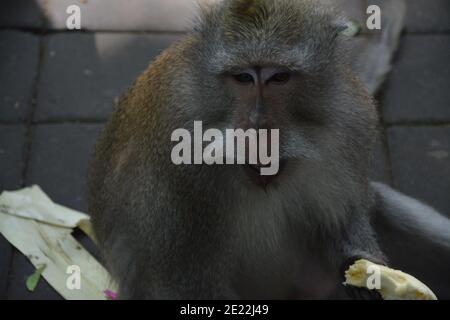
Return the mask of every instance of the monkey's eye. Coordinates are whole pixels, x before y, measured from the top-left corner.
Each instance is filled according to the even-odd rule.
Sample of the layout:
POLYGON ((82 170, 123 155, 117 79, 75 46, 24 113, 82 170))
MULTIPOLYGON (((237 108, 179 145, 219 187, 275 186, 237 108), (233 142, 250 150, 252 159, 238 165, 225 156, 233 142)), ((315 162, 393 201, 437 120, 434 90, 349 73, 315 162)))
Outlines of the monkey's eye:
POLYGON ((233 78, 238 82, 243 84, 247 84, 254 83, 254 80, 252 75, 248 73, 239 73, 241 74, 237 74, 233 75, 233 78))
POLYGON ((291 76, 290 74, 286 72, 281 72, 283 73, 277 73, 275 74, 267 81, 268 83, 272 82, 278 84, 283 84, 289 81, 291 76))

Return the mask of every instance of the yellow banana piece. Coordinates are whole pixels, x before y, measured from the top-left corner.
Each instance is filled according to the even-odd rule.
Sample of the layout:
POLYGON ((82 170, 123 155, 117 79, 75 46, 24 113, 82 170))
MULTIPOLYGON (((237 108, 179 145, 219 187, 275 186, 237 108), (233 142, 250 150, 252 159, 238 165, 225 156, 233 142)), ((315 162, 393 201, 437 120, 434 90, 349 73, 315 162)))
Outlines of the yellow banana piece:
POLYGON ((370 290, 376 290, 380 293, 384 300, 437 300, 435 294, 424 284, 414 277, 401 271, 392 269, 385 266, 379 265, 376 264, 364 259, 358 260, 345 271, 345 276, 346 280, 343 285, 349 285, 361 288, 366 288, 370 290))

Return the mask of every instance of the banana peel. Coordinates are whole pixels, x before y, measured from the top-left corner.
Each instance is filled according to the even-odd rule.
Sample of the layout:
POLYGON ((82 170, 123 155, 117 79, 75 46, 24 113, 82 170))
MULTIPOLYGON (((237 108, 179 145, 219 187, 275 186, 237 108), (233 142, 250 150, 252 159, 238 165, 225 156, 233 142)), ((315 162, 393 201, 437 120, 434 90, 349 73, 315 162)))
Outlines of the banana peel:
POLYGON ((345 280, 344 285, 349 285, 361 288, 366 288, 370 290, 377 290, 381 295, 384 300, 437 300, 437 298, 430 288, 414 277, 399 270, 392 269, 385 266, 379 265, 364 259, 358 260, 345 271, 345 280))
POLYGON ((72 235, 74 228, 81 228, 95 243, 95 238, 92 229, 89 216, 85 214, 62 206, 55 203, 37 186, 32 187, 12 192, 3 191, 0 195, 0 233, 15 247, 27 257, 37 270, 27 279, 26 284, 28 290, 33 292, 41 278, 45 279, 62 297, 68 300, 107 300, 117 290, 117 286, 111 278, 107 271, 72 235), (76 288, 69 286, 72 273, 69 269, 73 266, 79 267, 80 287, 76 288))

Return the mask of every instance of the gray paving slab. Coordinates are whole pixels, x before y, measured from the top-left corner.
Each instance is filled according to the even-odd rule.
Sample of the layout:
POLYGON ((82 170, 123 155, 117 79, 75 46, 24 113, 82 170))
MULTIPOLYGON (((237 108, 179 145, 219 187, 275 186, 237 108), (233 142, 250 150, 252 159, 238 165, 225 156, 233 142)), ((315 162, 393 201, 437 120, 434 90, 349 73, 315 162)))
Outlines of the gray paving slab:
POLYGON ((407 26, 406 27, 408 32, 450 32, 450 1, 446 0, 408 0, 407 26))
POLYGON ((0 121, 7 121, 11 122, 24 120, 28 111, 31 97, 32 97, 38 65, 39 51, 39 38, 29 33, 14 31, 0 31, 0 121))
POLYGON ((388 133, 393 174, 393 183, 400 191, 424 201, 450 216, 450 127, 445 127, 395 127, 388 129, 388 133))
POLYGON ((1 0, 0 21, 0 27, 11 27, 30 28, 39 28, 43 26, 44 22, 44 14, 42 9, 41 4, 34 0, 1 0))
POLYGON ((178 38, 178 36, 166 35, 95 33, 97 34, 64 33, 49 36, 46 40, 46 49, 39 88, 38 103, 35 117, 36 121, 66 119, 106 119, 113 108, 115 100, 132 84, 139 74, 143 72, 153 58, 178 38))
POLYGON ((25 126, 21 125, 0 125, 0 169, 1 167, 0 176, 0 192, 5 190, 18 189, 21 185, 21 177, 23 166, 23 147, 25 140, 25 126))
POLYGON ((86 211, 87 207, 85 201, 85 185, 88 165, 94 145, 103 125, 101 124, 49 124, 47 125, 38 125, 33 127, 33 142, 31 150, 31 157, 28 174, 26 180, 26 185, 38 184, 49 196, 53 201, 77 210, 86 211))
POLYGON ((384 118, 388 123, 411 122, 445 122, 450 121, 450 92, 449 88, 450 78, 450 35, 407 35, 402 40, 402 45, 397 60, 386 84, 383 96, 383 106, 384 118))

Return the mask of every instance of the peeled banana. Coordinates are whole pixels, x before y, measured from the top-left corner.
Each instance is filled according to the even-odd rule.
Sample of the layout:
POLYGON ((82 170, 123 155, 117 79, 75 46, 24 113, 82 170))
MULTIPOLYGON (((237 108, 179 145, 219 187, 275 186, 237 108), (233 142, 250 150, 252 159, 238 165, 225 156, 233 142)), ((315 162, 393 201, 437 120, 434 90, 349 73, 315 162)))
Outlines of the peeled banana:
POLYGON ((376 264, 364 259, 358 260, 345 271, 345 280, 344 285, 349 285, 361 288, 366 288, 370 290, 377 290, 381 295, 384 300, 437 300, 435 294, 424 284, 412 276, 401 271, 392 269, 385 266, 379 265, 376 264))

